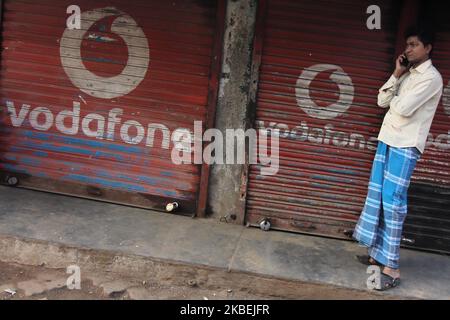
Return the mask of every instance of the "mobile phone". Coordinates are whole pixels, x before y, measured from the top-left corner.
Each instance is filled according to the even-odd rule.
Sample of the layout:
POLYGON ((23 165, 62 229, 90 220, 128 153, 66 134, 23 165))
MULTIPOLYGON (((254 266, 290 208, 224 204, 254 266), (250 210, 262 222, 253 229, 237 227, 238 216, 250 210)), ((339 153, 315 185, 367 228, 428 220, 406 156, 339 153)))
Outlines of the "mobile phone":
POLYGON ((405 53, 404 55, 403 53, 404 57, 401 62, 401 65, 405 67, 407 67, 409 65, 409 61, 406 56, 405 53))

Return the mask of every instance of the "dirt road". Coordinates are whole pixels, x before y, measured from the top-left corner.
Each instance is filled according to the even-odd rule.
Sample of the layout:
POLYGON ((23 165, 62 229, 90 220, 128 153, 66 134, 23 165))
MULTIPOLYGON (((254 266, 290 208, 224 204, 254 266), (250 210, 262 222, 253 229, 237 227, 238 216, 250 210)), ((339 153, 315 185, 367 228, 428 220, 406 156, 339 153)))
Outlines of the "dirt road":
POLYGON ((21 300, 25 299, 40 300, 73 300, 117 299, 124 300, 134 299, 141 300, 146 299, 213 300, 218 299, 222 300, 291 299, 388 299, 381 295, 368 292, 362 292, 312 284, 301 284, 285 281, 266 279, 260 281, 244 276, 232 286, 225 288, 204 288, 193 280, 186 279, 186 286, 174 286, 168 285, 166 280, 163 284, 153 280, 143 279, 138 276, 128 278, 120 277, 105 272, 85 273, 81 270, 81 278, 80 289, 74 289, 70 290, 67 286, 67 280, 70 275, 66 273, 66 269, 51 269, 44 266, 29 266, 0 262, 0 300, 21 300), (270 294, 262 294, 268 290, 262 290, 261 286, 270 286, 272 280, 273 288, 270 294))

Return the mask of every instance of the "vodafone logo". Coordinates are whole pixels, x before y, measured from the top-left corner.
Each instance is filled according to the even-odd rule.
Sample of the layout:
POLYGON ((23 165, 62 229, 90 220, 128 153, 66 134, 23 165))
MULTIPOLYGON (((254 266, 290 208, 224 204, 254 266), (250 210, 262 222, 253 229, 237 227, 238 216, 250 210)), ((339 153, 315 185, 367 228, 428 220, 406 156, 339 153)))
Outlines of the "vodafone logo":
POLYGON ((297 81, 296 90, 296 97, 298 106, 311 117, 322 119, 332 119, 347 111, 347 110, 352 104, 354 96, 354 87, 351 78, 346 74, 342 68, 336 65, 326 64, 317 64, 303 70, 297 81), (340 92, 338 101, 328 106, 324 107, 318 105, 310 98, 310 85, 320 72, 334 71, 329 78, 336 83, 340 92))
MULTIPOLYGON (((65 72, 73 84, 83 92, 96 98, 109 99, 120 97, 129 93, 135 89, 142 81, 145 77, 148 67, 150 59, 149 54, 149 47, 147 39, 143 31, 132 17, 125 13, 113 7, 107 7, 81 13, 81 29, 65 29, 60 42, 60 53, 61 63, 65 72), (97 21, 110 16, 117 16, 111 26, 111 32, 122 38, 128 49, 128 59, 125 67, 119 75, 108 77, 99 76, 88 70, 82 61, 81 52, 82 42, 88 31, 97 21)), ((115 41, 106 37, 101 41, 115 41)))

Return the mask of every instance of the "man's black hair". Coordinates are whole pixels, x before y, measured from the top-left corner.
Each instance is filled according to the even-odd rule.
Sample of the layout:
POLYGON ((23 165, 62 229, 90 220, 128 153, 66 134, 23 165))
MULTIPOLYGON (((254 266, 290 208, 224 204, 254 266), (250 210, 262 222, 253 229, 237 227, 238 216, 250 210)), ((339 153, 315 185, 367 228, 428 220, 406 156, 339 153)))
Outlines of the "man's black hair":
MULTIPOLYGON (((428 27, 420 25, 415 25, 408 28, 405 33, 405 40, 413 36, 417 36, 419 40, 423 43, 424 46, 431 44, 433 49, 434 47, 435 35, 433 29, 430 27, 428 27)), ((430 51, 430 55, 431 57, 431 53, 430 51)))

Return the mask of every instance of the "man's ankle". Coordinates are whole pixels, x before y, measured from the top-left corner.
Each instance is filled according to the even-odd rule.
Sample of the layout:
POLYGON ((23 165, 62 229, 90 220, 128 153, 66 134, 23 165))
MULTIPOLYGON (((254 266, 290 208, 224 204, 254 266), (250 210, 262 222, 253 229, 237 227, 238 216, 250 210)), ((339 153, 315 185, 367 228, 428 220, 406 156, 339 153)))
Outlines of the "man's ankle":
POLYGON ((383 269, 383 273, 387 274, 395 278, 401 277, 400 276, 400 270, 398 269, 393 269, 388 267, 384 267, 383 269))

